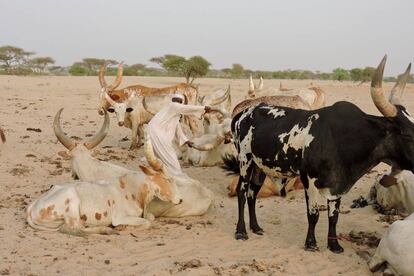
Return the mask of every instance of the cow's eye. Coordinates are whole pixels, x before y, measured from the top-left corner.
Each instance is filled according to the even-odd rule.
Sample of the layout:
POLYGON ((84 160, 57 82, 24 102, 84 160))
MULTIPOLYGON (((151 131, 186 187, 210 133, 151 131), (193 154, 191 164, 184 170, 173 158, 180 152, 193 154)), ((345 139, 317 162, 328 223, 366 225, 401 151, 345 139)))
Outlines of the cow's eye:
POLYGON ((133 110, 134 109, 130 107, 126 109, 126 112, 132 112, 133 110))
POLYGON ((108 108, 107 110, 108 112, 113 113, 115 110, 112 108, 108 108))

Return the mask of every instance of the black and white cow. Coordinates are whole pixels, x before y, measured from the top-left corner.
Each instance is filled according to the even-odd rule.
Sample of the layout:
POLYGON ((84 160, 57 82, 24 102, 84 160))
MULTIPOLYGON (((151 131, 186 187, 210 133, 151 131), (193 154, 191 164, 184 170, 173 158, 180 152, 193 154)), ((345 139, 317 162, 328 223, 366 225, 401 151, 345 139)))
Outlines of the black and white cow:
POLYGON ((328 107, 310 111, 294 109, 263 104, 247 109, 235 116, 232 122, 232 130, 238 154, 240 177, 237 189, 239 216, 235 235, 235 239, 248 239, 244 219, 244 207, 247 195, 251 231, 262 236, 263 231, 257 222, 255 211, 256 196, 266 175, 270 177, 287 178, 299 175, 304 186, 307 208, 308 230, 304 249, 312 251, 318 250, 314 232, 319 216, 317 196, 318 192, 327 199, 329 223, 328 247, 332 252, 341 253, 343 249, 338 242, 336 232, 341 197, 348 192, 358 179, 380 162, 385 162, 400 169, 414 171, 414 119, 400 103, 399 99, 409 76, 411 64, 393 88, 389 101, 385 99, 382 87, 382 78, 386 60, 386 55, 375 72, 371 85, 371 95, 374 103, 384 117, 373 116, 365 113, 352 103, 343 101, 328 107))

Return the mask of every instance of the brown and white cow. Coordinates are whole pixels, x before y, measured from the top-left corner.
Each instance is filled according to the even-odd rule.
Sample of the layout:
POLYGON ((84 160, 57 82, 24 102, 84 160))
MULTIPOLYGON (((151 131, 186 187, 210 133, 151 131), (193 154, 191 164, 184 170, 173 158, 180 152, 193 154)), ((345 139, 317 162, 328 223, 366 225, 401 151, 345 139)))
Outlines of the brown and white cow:
POLYGON ((116 178, 107 180, 74 182, 54 186, 48 191, 28 206, 27 211, 27 223, 35 229, 57 231, 75 235, 85 235, 89 233, 108 234, 114 233, 113 227, 120 225, 128 225, 149 227, 153 215, 148 213, 148 205, 155 198, 175 204, 180 204, 182 200, 174 179, 169 176, 155 157, 150 144, 151 149, 147 155, 148 161, 152 168, 140 166, 141 172, 131 172, 116 178))
POLYGON ((325 104, 325 92, 319 87, 313 86, 304 88, 292 89, 283 88, 281 84, 280 89, 271 88, 271 87, 265 90, 263 88, 264 86, 262 77, 258 87, 255 86, 250 75, 249 84, 249 88, 248 93, 246 98, 248 99, 255 98, 263 96, 298 96, 302 98, 312 110, 322 108, 325 104))
MULTIPOLYGON (((197 87, 189 84, 182 83, 172 86, 161 88, 153 88, 140 85, 134 85, 126 87, 122 89, 115 90, 122 81, 122 63, 118 67, 117 77, 113 85, 108 86, 105 80, 105 75, 106 65, 102 66, 99 72, 99 79, 101 87, 100 99, 100 103, 98 107, 99 113, 103 116, 103 110, 116 113, 117 120, 119 126, 124 126, 131 129, 131 144, 130 149, 138 148, 142 144, 143 132, 143 125, 149 122, 153 115, 145 111, 142 104, 144 97, 148 97, 158 99, 177 93, 184 95, 187 103, 195 104, 198 93, 197 87)), ((185 120, 194 134, 201 133, 197 123, 197 119, 193 116, 185 116, 185 120)))
POLYGON ((187 103, 195 104, 197 99, 198 91, 197 87, 193 85, 184 83, 180 83, 176 85, 167 87, 160 88, 156 88, 139 85, 133 85, 120 89, 116 89, 122 82, 123 65, 121 62, 118 66, 117 76, 113 84, 108 86, 105 80, 106 64, 102 65, 98 75, 101 88, 101 96, 100 94, 101 101, 97 111, 103 116, 102 109, 108 109, 110 105, 105 96, 105 93, 108 93, 113 100, 117 102, 126 102, 129 96, 133 91, 138 96, 156 96, 172 94, 180 92, 185 96, 187 103))
MULTIPOLYGON (((123 175, 137 172, 111 163, 98 160, 91 155, 90 150, 101 142, 105 137, 108 131, 109 121, 109 117, 106 113, 104 123, 99 132, 92 139, 85 143, 76 143, 66 136, 60 126, 60 118, 61 110, 56 114, 53 126, 55 134, 59 141, 68 149, 68 153, 64 154, 67 157, 71 158, 72 168, 72 175, 77 179, 82 181, 93 182, 118 178, 123 175)), ((177 217, 202 215, 206 213, 212 202, 213 196, 212 192, 197 181, 189 178, 176 178, 175 181, 183 201, 181 204, 177 205, 161 200, 155 199, 149 203, 148 212, 150 219, 152 216, 159 217, 177 217)), ((158 160, 154 157, 150 141, 148 139, 144 146, 147 161, 154 167, 158 168, 160 166, 158 160)))

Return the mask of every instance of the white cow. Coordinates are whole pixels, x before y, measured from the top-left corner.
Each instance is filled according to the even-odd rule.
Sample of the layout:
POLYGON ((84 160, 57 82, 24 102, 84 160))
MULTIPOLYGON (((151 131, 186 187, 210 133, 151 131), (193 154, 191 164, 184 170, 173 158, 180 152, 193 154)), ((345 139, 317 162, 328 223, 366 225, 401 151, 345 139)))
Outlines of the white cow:
MULTIPOLYGON (((100 131, 87 143, 75 143, 68 137, 64 133, 60 125, 60 118, 61 110, 56 114, 53 126, 55 134, 58 139, 69 151, 67 155, 71 157, 72 167, 72 174, 82 181, 91 181, 106 180, 119 177, 128 173, 134 173, 136 172, 107 162, 98 160, 92 156, 89 150, 99 144, 105 137, 107 133, 109 124, 109 116, 105 113, 105 121, 100 131)), ((157 217, 179 217, 205 214, 212 202, 213 196, 212 192, 197 181, 193 179, 184 177, 175 179, 180 194, 183 199, 183 203, 176 205, 156 199, 150 202, 148 209, 150 213, 157 217)), ((151 143, 148 139, 145 145, 145 152, 147 160, 154 167, 158 167, 159 162, 153 155, 151 143)))
POLYGON ((142 172, 129 173, 116 179, 93 182, 74 182, 61 185, 56 185, 28 206, 27 211, 27 223, 35 229, 57 231, 75 235, 84 235, 88 233, 109 234, 115 233, 111 226, 128 225, 148 227, 150 225, 147 207, 155 196, 159 199, 177 204, 181 202, 174 180, 168 177, 162 169, 154 170, 140 165, 142 172))
POLYGON ((410 214, 414 212, 414 175, 412 172, 405 170, 402 171, 394 172, 389 175, 385 175, 377 179, 374 185, 376 192, 376 202, 385 209, 394 209, 401 213, 406 214, 410 214))
POLYGON ((183 157, 184 161, 195 166, 200 166, 204 167, 209 166, 214 166, 223 163, 222 156, 225 155, 233 155, 237 153, 233 143, 230 143, 232 139, 231 128, 231 118, 226 118, 220 123, 213 123, 209 122, 209 126, 206 129, 206 134, 192 139, 193 144, 192 148, 188 148, 183 157))
POLYGON ((382 238, 376 251, 369 263, 369 267, 372 272, 378 271, 385 262, 387 268, 384 272, 384 275, 399 275, 410 276, 414 275, 414 235, 413 237, 414 229, 414 214, 412 214, 404 220, 394 222, 390 227, 387 232, 382 238))

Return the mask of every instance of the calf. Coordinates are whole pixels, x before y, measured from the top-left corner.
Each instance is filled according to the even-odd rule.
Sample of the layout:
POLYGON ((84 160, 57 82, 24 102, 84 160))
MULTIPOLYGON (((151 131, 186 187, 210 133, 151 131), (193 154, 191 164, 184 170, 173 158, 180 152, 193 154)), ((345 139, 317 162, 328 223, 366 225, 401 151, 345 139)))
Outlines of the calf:
POLYGON ((397 221, 392 224, 381 240, 375 253, 369 263, 369 267, 372 272, 379 270, 385 263, 387 269, 384 271, 384 275, 414 275, 414 241, 413 237, 414 227, 414 214, 412 214, 402 221, 397 221))
POLYGON ((154 197, 177 204, 181 202, 174 181, 161 170, 155 171, 147 167, 140 166, 143 173, 136 172, 127 174, 116 179, 97 182, 76 182, 56 185, 27 207, 27 223, 35 229, 57 231, 77 235, 84 235, 88 233, 110 234, 115 232, 110 226, 126 225, 143 226, 148 227, 150 223, 147 219, 147 207, 154 197))
POLYGON ((382 80, 386 57, 384 57, 374 74, 371 85, 371 95, 374 103, 384 117, 369 115, 350 102, 337 102, 332 106, 310 111, 293 109, 263 104, 248 109, 236 115, 232 122, 232 130, 238 155, 240 170, 240 177, 237 189, 239 212, 239 218, 236 229, 235 239, 248 239, 244 221, 244 205, 247 197, 250 219, 250 227, 255 234, 263 235, 263 229, 258 225, 255 212, 256 196, 266 176, 287 178, 299 176, 304 186, 307 209, 308 229, 305 245, 306 250, 318 250, 314 232, 319 217, 317 192, 327 199, 329 223, 328 240, 328 247, 332 252, 339 253, 344 251, 338 242, 336 231, 341 197, 348 192, 358 179, 380 162, 391 163, 399 169, 414 171, 414 119, 401 104, 399 100, 409 76, 411 64, 400 78, 392 91, 390 101, 385 99, 382 87, 382 80))

